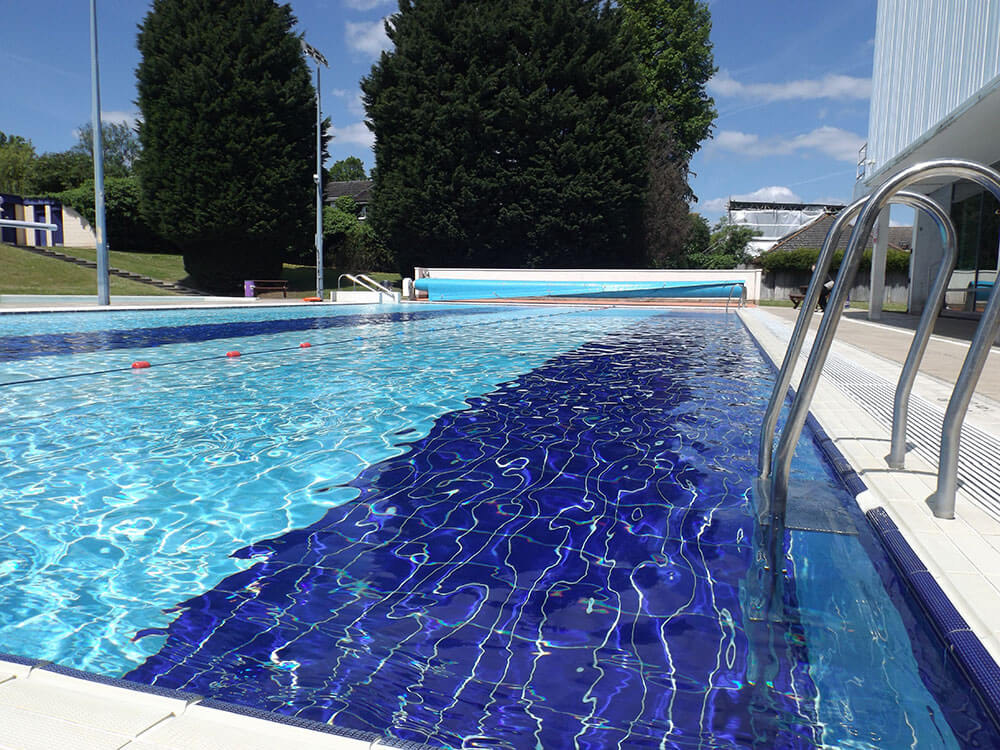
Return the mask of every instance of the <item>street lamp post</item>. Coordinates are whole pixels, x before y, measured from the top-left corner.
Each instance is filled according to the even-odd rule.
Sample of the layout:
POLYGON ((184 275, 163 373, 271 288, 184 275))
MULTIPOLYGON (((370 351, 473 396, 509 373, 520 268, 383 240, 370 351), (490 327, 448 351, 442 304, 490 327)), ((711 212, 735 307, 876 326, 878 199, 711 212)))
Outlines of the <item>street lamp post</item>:
POLYGON ((95 217, 96 252, 98 297, 98 305, 109 305, 109 266, 106 236, 104 181, 103 148, 99 78, 97 32, 96 0, 91 0, 90 4, 92 111, 92 145, 94 165, 95 217))
POLYGON ((303 51, 316 62, 316 108, 317 114, 316 137, 316 171, 314 175, 314 181, 316 185, 316 232, 315 236, 316 258, 316 296, 322 298, 324 291, 323 264, 323 195, 322 172, 322 125, 321 106, 320 65, 328 66, 328 62, 324 55, 303 40, 301 42, 303 51))

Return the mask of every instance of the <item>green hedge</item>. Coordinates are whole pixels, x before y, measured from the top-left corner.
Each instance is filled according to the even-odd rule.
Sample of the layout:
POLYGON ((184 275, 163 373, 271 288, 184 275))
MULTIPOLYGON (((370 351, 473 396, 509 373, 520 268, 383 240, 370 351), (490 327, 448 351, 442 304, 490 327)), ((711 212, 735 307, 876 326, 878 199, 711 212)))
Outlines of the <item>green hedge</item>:
MULTIPOLYGON (((754 262, 766 271, 809 271, 816 262, 819 254, 819 249, 813 248, 799 248, 790 250, 776 250, 763 253, 754 262)), ((886 271, 909 272, 910 252, 890 247, 887 251, 886 271)), ((868 248, 864 253, 859 268, 861 270, 870 270, 871 266, 872 250, 868 248)), ((844 255, 844 251, 837 251, 833 257, 831 272, 835 272, 839 269, 844 255)))
MULTIPOLYGON (((107 241, 110 248, 116 250, 146 252, 170 252, 174 250, 172 244, 161 237, 150 227, 140 209, 138 183, 135 177, 107 177, 105 181, 105 212, 107 241)), ((89 180, 81 186, 51 196, 77 211, 92 227, 96 224, 94 181, 89 180)))

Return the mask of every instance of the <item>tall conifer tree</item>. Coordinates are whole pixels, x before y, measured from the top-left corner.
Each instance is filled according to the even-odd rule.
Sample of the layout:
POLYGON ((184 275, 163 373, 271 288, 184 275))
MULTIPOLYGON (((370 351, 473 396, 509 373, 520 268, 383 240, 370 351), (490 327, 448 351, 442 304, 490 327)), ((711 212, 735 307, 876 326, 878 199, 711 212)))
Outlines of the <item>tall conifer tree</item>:
POLYGON ((376 227, 406 273, 417 263, 494 266, 616 266, 636 264, 640 259, 642 198, 646 184, 645 135, 638 74, 614 10, 596 0, 401 0, 399 12, 391 18, 387 29, 395 50, 384 53, 362 84, 370 125, 376 137, 376 185, 371 215, 376 227))
POLYGON ((278 5, 272 0, 155 0, 139 31, 138 44, 142 59, 137 70, 139 101, 143 120, 139 130, 143 151, 138 166, 145 210, 159 232, 183 249, 186 271, 205 289, 232 290, 246 278, 275 278, 280 274, 284 253, 290 246, 309 242, 315 161, 315 115, 314 92, 298 38, 291 32, 296 21, 288 5, 278 5))

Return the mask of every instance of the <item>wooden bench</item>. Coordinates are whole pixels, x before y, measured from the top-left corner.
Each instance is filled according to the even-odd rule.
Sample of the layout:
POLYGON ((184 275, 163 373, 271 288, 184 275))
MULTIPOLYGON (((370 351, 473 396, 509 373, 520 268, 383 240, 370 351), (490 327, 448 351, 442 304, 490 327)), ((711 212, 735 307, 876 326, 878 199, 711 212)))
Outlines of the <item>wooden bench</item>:
POLYGON ((260 292, 281 291, 284 298, 287 298, 288 283, 287 280, 245 280, 245 296, 250 297, 256 297, 260 292))
POLYGON ((806 295, 800 294, 790 293, 789 297, 793 305, 793 309, 797 309, 804 299, 806 295))

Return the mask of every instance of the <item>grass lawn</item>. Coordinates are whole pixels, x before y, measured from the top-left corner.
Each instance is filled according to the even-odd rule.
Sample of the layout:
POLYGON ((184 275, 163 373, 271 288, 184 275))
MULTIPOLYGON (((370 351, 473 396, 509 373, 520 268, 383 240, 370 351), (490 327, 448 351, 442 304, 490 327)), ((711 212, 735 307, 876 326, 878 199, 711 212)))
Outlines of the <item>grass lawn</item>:
MULTIPOLYGON (((41 256, 7 245, 0 245, 0 265, 5 272, 0 282, 0 293, 49 294, 96 294, 96 280, 94 271, 62 261, 41 256)), ((114 251, 109 251, 109 262, 112 267, 151 277, 162 281, 194 284, 187 277, 181 255, 114 251)), ((281 277, 289 282, 289 295, 304 295, 315 292, 315 266, 285 264, 281 277)), ((148 285, 111 276, 111 294, 126 295, 165 295, 170 293, 148 285)), ((96 248, 55 248, 64 254, 91 261, 96 261, 96 248)), ((324 283, 327 290, 335 289, 341 271, 327 267, 324 274, 324 283)), ((376 272, 369 275, 376 280, 394 282, 398 288, 401 278, 400 274, 376 272)), ((363 289, 346 282, 341 288, 345 290, 363 289)), ((262 295, 268 298, 282 298, 281 292, 262 295)))
MULTIPOLYGON (((74 294, 97 295, 96 271, 59 260, 41 256, 7 245, 0 244, 0 268, 4 269, 0 277, 0 294, 74 294)), ((148 285, 111 276, 109 289, 112 295, 165 295, 169 293, 148 285)))
MULTIPOLYGON (((176 282, 184 280, 187 276, 181 255, 115 251, 111 250, 109 254, 109 262, 112 267, 151 277, 158 280, 170 282, 176 282)), ((91 261, 96 261, 96 248, 84 248, 69 247, 55 249, 67 255, 91 261)))
MULTIPOLYGON (((790 300, 778 299, 780 300, 760 300, 758 304, 762 306, 784 307, 789 308, 793 306, 790 300)), ((906 305, 902 303, 884 303, 883 310, 887 312, 906 312, 906 305)), ((869 309, 869 303, 866 301, 859 301, 851 300, 849 309, 861 309, 865 310, 869 309)))

